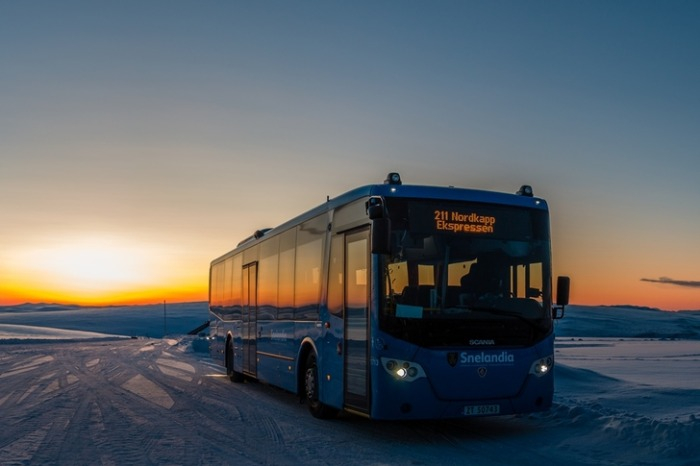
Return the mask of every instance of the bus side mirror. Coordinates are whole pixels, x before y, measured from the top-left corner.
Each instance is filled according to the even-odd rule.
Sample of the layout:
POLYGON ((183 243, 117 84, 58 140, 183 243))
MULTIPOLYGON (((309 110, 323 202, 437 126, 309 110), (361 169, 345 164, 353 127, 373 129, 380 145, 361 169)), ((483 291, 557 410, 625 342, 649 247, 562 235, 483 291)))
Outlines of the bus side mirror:
POLYGON ((369 205, 367 208, 369 218, 372 220, 378 219, 383 217, 384 215, 384 206, 380 204, 376 205, 369 205))
POLYGON ((556 304, 561 307, 565 306, 569 304, 570 284, 570 278, 566 276, 559 276, 557 279, 557 293, 556 304))
POLYGON ((373 219, 371 229, 371 252, 374 254, 389 254, 391 251, 391 235, 390 237, 391 229, 391 222, 389 218, 383 217, 373 219))

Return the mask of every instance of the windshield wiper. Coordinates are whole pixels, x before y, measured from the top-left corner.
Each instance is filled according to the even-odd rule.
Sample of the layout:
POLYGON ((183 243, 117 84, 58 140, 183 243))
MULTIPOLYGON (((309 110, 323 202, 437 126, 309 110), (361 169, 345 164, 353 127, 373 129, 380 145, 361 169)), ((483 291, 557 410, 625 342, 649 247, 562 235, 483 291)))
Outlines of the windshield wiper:
POLYGON ((481 306, 477 305, 478 306, 469 306, 469 310, 478 312, 482 312, 494 315, 501 316, 511 317, 515 318, 524 322, 530 326, 535 329, 541 328, 541 325, 535 321, 526 317, 519 313, 482 305, 481 306))

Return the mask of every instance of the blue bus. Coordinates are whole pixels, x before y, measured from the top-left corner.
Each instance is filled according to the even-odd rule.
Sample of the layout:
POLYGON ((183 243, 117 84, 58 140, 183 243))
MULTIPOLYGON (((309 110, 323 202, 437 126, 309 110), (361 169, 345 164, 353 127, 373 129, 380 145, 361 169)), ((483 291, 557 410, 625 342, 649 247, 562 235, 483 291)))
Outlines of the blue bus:
POLYGON ((257 231, 231 251, 210 262, 210 348, 212 358, 224 366, 231 381, 258 380, 300 395, 314 417, 329 418, 342 411, 377 419, 432 419, 529 413, 549 409, 553 398, 554 320, 563 317, 569 294, 569 277, 557 278, 557 303, 553 302, 548 205, 525 184, 515 195, 459 188, 404 185, 398 173, 390 173, 384 183, 356 188, 274 228, 257 231))

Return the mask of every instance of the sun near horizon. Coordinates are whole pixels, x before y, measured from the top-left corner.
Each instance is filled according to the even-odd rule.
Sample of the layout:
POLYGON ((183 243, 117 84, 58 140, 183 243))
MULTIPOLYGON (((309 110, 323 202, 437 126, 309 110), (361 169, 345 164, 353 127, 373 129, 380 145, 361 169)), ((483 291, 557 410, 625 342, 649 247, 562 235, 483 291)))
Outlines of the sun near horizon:
POLYGON ((190 257, 179 257, 176 253, 156 247, 122 240, 112 236, 90 237, 67 238, 48 245, 28 247, 8 253, 9 270, 0 270, 0 305, 11 305, 40 302, 91 306, 116 305, 138 305, 168 302, 206 301, 208 297, 208 262, 194 260, 190 257))

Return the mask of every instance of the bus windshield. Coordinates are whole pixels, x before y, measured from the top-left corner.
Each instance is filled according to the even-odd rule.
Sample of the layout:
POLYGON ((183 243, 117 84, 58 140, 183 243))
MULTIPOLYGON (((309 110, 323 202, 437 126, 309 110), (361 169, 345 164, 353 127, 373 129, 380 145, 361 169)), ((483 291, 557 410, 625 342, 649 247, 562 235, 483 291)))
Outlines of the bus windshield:
POLYGON ((382 257, 384 299, 380 314, 380 328, 393 336, 420 346, 429 347, 499 345, 528 346, 547 336, 552 330, 552 315, 547 311, 551 304, 551 273, 548 216, 546 210, 457 202, 388 198, 386 204, 392 227, 391 254, 382 257))

